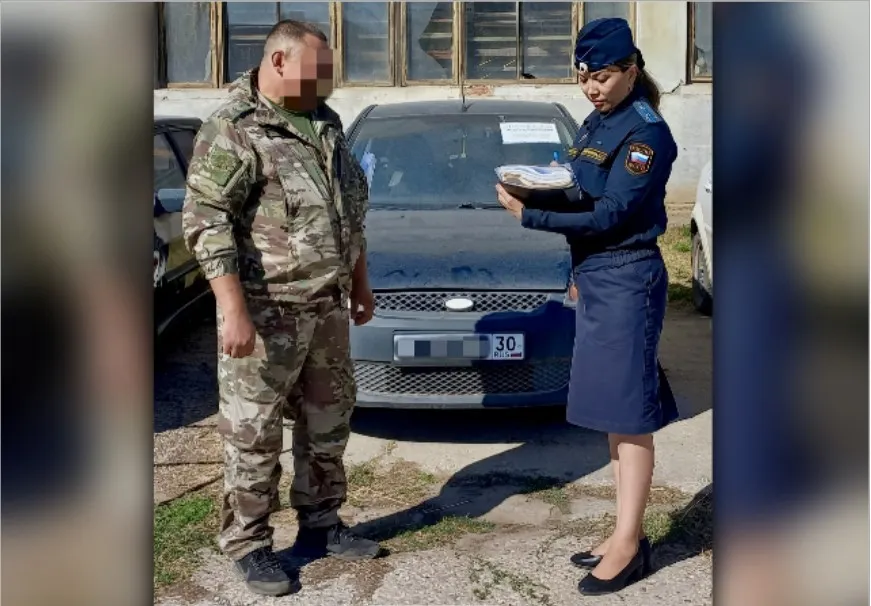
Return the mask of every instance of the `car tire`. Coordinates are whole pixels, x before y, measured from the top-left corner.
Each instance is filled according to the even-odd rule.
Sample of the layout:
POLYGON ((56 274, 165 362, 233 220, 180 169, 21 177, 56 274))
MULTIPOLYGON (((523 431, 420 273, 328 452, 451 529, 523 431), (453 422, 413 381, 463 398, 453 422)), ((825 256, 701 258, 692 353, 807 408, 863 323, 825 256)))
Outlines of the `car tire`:
POLYGON ((705 315, 711 315, 713 306, 712 290, 707 268, 706 254, 702 245, 701 238, 697 231, 692 238, 692 298, 695 309, 699 312, 705 315))

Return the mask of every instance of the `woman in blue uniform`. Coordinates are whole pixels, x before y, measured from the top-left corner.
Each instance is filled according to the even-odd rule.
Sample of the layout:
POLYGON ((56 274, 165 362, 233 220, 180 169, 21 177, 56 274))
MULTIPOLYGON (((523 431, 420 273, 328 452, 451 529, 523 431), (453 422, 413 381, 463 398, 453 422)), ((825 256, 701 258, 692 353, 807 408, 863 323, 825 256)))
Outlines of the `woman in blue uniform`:
POLYGON ((617 498, 617 526, 611 537, 591 551, 572 556, 573 564, 593 570, 578 584, 582 594, 597 595, 614 592, 643 577, 650 570, 650 545, 641 530, 653 472, 654 460, 653 433, 678 418, 676 405, 658 362, 657 351, 665 313, 668 276, 656 239, 666 230, 665 190, 678 150, 668 126, 658 112, 660 93, 644 69, 644 59, 634 44, 627 21, 609 17, 589 22, 579 33, 573 58, 584 94, 595 108, 581 126, 574 143, 571 164, 579 194, 559 211, 528 207, 497 185, 498 201, 527 228, 565 234, 571 249, 574 282, 579 296, 576 315, 576 333, 566 418, 570 423, 608 434, 617 498))

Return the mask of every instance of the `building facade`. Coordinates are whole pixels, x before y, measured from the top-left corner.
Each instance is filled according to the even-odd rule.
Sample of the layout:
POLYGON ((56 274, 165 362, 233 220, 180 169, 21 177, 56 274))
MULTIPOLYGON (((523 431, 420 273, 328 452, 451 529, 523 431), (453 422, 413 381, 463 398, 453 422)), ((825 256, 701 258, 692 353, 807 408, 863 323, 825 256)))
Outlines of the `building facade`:
POLYGON ((317 23, 328 36, 335 51, 335 90, 330 102, 347 126, 366 105, 399 101, 479 97, 555 101, 563 103, 580 121, 593 109, 581 93, 571 62, 574 39, 583 23, 604 16, 619 16, 628 19, 650 72, 664 93, 661 110, 671 126, 681 151, 669 187, 669 204, 684 206, 692 203, 700 170, 711 155, 713 57, 711 39, 711 3, 646 1, 638 2, 194 2, 157 4, 157 46, 154 99, 156 115, 188 115, 206 118, 226 96, 226 85, 247 69, 260 63, 265 35, 278 19, 292 18, 317 23))

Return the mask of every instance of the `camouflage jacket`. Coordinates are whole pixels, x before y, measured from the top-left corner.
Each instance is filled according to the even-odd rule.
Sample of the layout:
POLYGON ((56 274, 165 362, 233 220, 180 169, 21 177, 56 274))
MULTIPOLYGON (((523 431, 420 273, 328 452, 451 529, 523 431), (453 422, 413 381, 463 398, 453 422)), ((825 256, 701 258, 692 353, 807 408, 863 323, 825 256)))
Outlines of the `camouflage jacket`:
POLYGON ((203 268, 207 279, 237 273, 248 296, 266 296, 288 302, 307 302, 338 286, 345 295, 350 291, 352 267, 365 249, 364 222, 368 206, 368 190, 362 169, 348 148, 338 115, 324 104, 313 114, 313 123, 320 142, 311 141, 284 119, 257 91, 254 84, 257 71, 245 73, 231 85, 229 99, 205 121, 196 139, 188 174, 183 216, 184 242, 203 268))

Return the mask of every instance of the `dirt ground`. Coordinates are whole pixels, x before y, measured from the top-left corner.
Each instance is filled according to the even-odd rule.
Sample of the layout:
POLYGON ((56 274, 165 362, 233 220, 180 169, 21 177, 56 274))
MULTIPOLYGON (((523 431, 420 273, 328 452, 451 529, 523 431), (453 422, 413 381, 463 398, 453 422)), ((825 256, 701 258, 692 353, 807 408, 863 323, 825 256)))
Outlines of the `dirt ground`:
MULTIPOLYGON (((349 565, 332 560, 302 562, 285 555, 297 529, 288 501, 289 476, 282 479, 283 510, 274 516, 276 550, 303 583, 301 593, 276 599, 259 598, 248 592, 213 545, 221 480, 221 446, 216 434, 215 331, 207 317, 178 327, 165 341, 155 372, 154 470, 156 602, 168 606, 284 604, 329 605, 467 604, 556 605, 579 603, 576 586, 583 573, 570 565, 569 556, 605 537, 615 522, 605 437, 566 425, 562 409, 495 411, 406 411, 361 409, 355 412, 347 455, 349 498, 342 517, 359 532, 382 540, 392 553, 384 559, 349 565)), ((661 358, 679 403, 683 419, 657 434, 657 466, 645 528, 654 542, 654 574, 615 596, 596 598, 598 604, 711 604, 712 537, 711 420, 711 321, 690 310, 679 290, 675 291, 662 339, 661 358)), ((678 233, 667 244, 683 258, 686 234, 678 233)), ((281 457, 285 470, 290 469, 288 452, 281 457)), ((290 448, 290 434, 285 431, 285 450, 290 448)))

